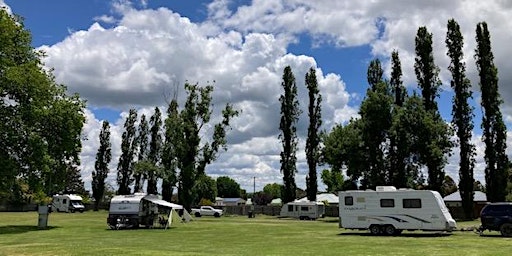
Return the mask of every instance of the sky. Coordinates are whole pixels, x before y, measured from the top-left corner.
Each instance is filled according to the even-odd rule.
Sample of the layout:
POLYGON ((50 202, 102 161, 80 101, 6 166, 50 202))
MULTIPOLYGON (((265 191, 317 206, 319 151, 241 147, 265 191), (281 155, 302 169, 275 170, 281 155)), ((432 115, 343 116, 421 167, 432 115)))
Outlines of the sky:
MULTIPOLYGON (((358 111, 367 89, 366 71, 370 61, 378 57, 383 64, 386 79, 390 73, 390 56, 393 49, 399 52, 404 75, 403 80, 409 91, 418 91, 414 70, 414 40, 418 27, 425 26, 433 35, 434 56, 443 84, 437 101, 441 114, 447 122, 451 122, 451 104, 453 93, 450 87, 449 61, 445 43, 447 21, 453 17, 460 25, 464 40, 464 58, 472 85, 475 127, 472 140, 477 149, 475 178, 484 182, 484 164, 480 124, 482 110, 479 104, 479 84, 474 57, 476 24, 483 21, 488 23, 495 60, 499 73, 499 83, 503 104, 501 109, 508 127, 512 127, 512 63, 508 59, 512 52, 507 42, 512 42, 512 2, 503 0, 481 1, 477 0, 441 1, 376 0, 372 1, 238 0, 186 1, 147 0, 0 0, 0 6, 7 6, 10 11, 24 18, 24 25, 33 35, 33 47, 46 52, 45 65, 53 70, 57 82, 66 85, 70 93, 78 92, 87 103, 81 155, 81 172, 86 188, 90 189, 102 120, 111 123, 112 160, 107 181, 115 187, 115 172, 120 153, 120 140, 125 119, 130 108, 137 108, 139 115, 151 116, 156 106, 165 112, 168 100, 175 94, 182 103, 186 95, 183 89, 184 82, 214 85, 213 102, 213 120, 220 120, 220 108, 229 102, 242 111, 234 121, 227 135, 228 149, 205 170, 211 177, 230 176, 249 192, 261 190, 268 183, 281 183, 279 130, 281 85, 283 68, 290 65, 297 81, 300 106, 303 110, 298 126, 299 143, 296 182, 304 190, 307 170, 304 149, 307 131, 307 92, 303 78, 310 67, 315 68, 322 97, 323 130, 329 131, 336 125, 358 117, 358 111)), ((448 175, 458 181, 458 148, 454 148, 445 169, 448 175)), ((512 145, 509 137, 507 152, 510 156, 512 145)), ((319 180, 320 190, 325 185, 319 180)), ((211 131, 207 129, 204 137, 211 131)))

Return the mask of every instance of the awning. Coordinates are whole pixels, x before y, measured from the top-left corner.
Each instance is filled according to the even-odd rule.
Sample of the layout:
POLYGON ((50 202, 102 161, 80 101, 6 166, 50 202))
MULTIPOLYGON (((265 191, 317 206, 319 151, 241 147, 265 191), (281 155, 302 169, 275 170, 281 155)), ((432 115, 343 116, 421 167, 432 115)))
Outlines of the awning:
POLYGON ((161 206, 170 208, 175 209, 183 209, 183 206, 181 205, 176 204, 168 202, 164 200, 154 197, 149 197, 147 196, 142 199, 147 200, 151 202, 161 206))

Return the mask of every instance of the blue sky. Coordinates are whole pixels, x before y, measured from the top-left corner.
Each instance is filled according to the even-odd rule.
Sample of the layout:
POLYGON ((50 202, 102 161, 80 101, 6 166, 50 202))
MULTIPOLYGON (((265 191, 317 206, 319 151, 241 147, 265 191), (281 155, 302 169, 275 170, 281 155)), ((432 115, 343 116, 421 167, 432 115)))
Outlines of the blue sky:
MULTIPOLYGON (((257 190, 272 182, 282 183, 279 167, 280 144, 277 138, 279 112, 280 78, 284 66, 291 65, 298 84, 302 107, 306 109, 304 76, 309 67, 316 67, 323 100, 324 129, 329 130, 336 124, 357 116, 358 109, 367 89, 366 72, 369 61, 377 57, 382 60, 387 77, 389 73, 389 55, 395 48, 400 54, 405 82, 409 91, 417 90, 413 68, 414 58, 414 37, 419 26, 426 26, 434 35, 434 54, 444 86, 438 101, 442 115, 447 121, 451 121, 451 91, 448 87, 450 76, 446 68, 449 64, 444 43, 447 20, 453 17, 460 23, 464 37, 467 74, 473 84, 475 99, 471 102, 475 107, 475 128, 473 141, 477 147, 477 163, 474 176, 483 180, 483 146, 480 140, 480 126, 481 110, 478 104, 478 81, 473 57, 475 48, 474 31, 477 22, 486 21, 491 32, 495 61, 499 70, 501 91, 504 102, 502 110, 508 125, 511 118, 512 91, 506 85, 512 82, 511 64, 506 60, 512 50, 506 43, 512 40, 511 4, 501 1, 389 1, 336 1, 216 0, 212 1, 120 0, 64 0, 32 1, 0 0, 10 7, 11 11, 25 18, 25 26, 33 34, 33 46, 47 52, 46 65, 53 68, 57 81, 68 86, 70 91, 79 93, 88 103, 82 155, 82 174, 87 188, 90 183, 102 120, 108 120, 112 126, 113 159, 111 169, 116 169, 123 123, 129 108, 137 108, 140 114, 151 115, 155 106, 165 109, 167 97, 180 88, 186 80, 203 84, 215 80, 214 102, 216 107, 230 102, 244 111, 233 123, 233 129, 228 136, 228 149, 206 171, 213 176, 228 175, 252 192, 252 177, 257 177, 257 190)), ((297 184, 304 188, 306 169, 304 149, 305 138, 301 137, 299 142, 297 184)), ((457 148, 446 167, 447 173, 457 180, 457 148)), ((305 134, 307 118, 304 114, 299 123, 299 134, 305 134)), ((116 174, 112 171, 108 180, 113 183, 116 174)))

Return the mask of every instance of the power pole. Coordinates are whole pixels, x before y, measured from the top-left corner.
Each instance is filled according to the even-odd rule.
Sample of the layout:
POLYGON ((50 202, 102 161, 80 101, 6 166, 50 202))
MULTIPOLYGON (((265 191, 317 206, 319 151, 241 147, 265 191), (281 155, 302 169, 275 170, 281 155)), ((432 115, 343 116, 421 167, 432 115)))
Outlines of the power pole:
POLYGON ((255 193, 255 175, 253 178, 253 196, 255 193))

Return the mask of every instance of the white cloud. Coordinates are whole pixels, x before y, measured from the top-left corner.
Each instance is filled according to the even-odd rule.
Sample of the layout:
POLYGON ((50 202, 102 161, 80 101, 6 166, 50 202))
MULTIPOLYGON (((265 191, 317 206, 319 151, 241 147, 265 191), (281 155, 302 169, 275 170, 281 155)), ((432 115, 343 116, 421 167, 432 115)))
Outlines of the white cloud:
MULTIPOLYGON (((229 149, 207 170, 214 175, 231 175, 245 187, 252 187, 253 177, 257 175, 260 183, 280 182, 279 163, 280 144, 277 139, 280 110, 278 99, 282 89, 280 85, 283 67, 290 65, 296 78, 301 106, 305 110, 307 93, 304 84, 304 76, 310 67, 315 67, 323 99, 323 112, 324 126, 327 130, 335 124, 357 116, 357 109, 348 104, 360 95, 347 91, 342 77, 332 73, 324 74, 313 57, 287 53, 289 43, 296 41, 299 34, 308 33, 314 40, 313 44, 318 47, 327 44, 343 47, 370 45, 373 55, 388 57, 393 49, 399 49, 406 83, 414 87, 414 38, 418 27, 425 25, 433 33, 436 63, 442 70, 441 77, 446 84, 450 77, 446 70, 448 63, 444 42, 447 20, 453 16, 460 23, 465 39, 465 54, 469 76, 472 80, 474 88, 478 88, 473 56, 475 27, 477 22, 487 20, 491 34, 496 63, 499 69, 501 89, 504 100, 505 118, 512 121, 512 90, 504 86, 512 81, 511 64, 507 60, 512 50, 507 44, 511 39, 509 18, 512 6, 504 1, 355 1, 255 0, 249 5, 232 8, 231 1, 217 0, 208 5, 208 19, 202 23, 194 23, 179 14, 164 8, 153 10, 136 10, 130 1, 117 1, 113 3, 114 12, 121 16, 111 29, 94 22, 87 30, 73 32, 63 41, 54 45, 41 47, 48 55, 44 62, 50 67, 54 67, 57 81, 66 84, 71 91, 77 92, 89 102, 89 108, 107 107, 126 112, 131 107, 150 109, 158 105, 165 105, 166 98, 177 89, 181 101, 184 96, 182 86, 185 81, 215 84, 214 101, 216 111, 228 101, 243 111, 233 122, 233 128, 228 137, 229 149)), ((84 131, 90 137, 84 144, 82 159, 84 177, 89 177, 92 170, 100 123, 89 110, 87 124, 84 131)), ((304 110, 299 123, 299 134, 304 136, 307 123, 307 114, 304 110)), ((116 136, 121 137, 124 114, 113 126, 116 136)), ((96 20, 104 22, 113 21, 110 16, 99 16, 96 20)), ((476 169, 481 170, 482 159, 480 154, 476 169)), ((296 179, 304 180, 302 168, 296 179)), ((454 161, 451 157, 449 168, 455 169, 454 161)), ((304 167, 304 159, 300 158, 299 166, 304 167)))

